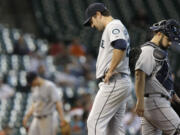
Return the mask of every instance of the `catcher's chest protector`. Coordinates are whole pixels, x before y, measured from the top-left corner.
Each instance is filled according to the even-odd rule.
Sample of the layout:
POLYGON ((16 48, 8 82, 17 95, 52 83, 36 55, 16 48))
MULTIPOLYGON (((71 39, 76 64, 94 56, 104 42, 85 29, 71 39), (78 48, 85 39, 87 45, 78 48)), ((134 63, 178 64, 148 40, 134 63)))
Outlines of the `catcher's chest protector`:
POLYGON ((142 52, 141 47, 146 46, 153 46, 151 47, 155 48, 154 52, 153 54, 155 59, 161 61, 163 61, 166 57, 167 56, 164 51, 157 46, 150 42, 146 42, 146 43, 140 46, 132 48, 129 53, 129 66, 131 73, 131 74, 134 78, 135 70, 135 66, 138 59, 141 53, 142 52))

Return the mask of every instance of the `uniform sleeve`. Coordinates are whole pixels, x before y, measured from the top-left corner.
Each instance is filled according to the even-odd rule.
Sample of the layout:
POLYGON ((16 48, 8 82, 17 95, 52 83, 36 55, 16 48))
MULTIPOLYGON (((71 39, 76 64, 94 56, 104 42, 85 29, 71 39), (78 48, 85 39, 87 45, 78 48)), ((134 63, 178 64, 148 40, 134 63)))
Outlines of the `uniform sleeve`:
POLYGON ((108 31, 109 33, 110 42, 112 43, 114 41, 119 39, 123 39, 126 40, 124 34, 123 28, 121 28, 121 25, 114 25, 110 27, 108 31))
POLYGON ((55 85, 51 85, 50 87, 51 95, 50 93, 51 97, 53 103, 54 102, 60 101, 60 97, 56 86, 55 85))
POLYGON ((149 46, 146 47, 144 47, 143 46, 142 51, 139 57, 139 58, 136 63, 135 70, 138 70, 139 69, 146 73, 148 75, 150 75, 152 72, 155 66, 155 61, 153 57, 153 50, 155 49, 149 46))

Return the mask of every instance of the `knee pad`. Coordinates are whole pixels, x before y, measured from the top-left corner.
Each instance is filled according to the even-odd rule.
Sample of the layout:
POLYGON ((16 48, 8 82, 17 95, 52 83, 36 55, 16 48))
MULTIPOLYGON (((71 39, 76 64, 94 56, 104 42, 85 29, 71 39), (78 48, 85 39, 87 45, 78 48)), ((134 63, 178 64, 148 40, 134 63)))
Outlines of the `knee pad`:
POLYGON ((180 135, 180 124, 179 124, 174 135, 180 135))

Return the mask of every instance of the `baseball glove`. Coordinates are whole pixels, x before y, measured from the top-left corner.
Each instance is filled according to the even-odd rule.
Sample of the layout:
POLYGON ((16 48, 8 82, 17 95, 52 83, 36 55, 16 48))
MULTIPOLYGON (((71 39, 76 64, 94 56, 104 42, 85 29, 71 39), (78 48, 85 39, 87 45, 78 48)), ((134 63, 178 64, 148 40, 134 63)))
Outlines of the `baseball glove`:
POLYGON ((70 135, 71 134, 71 130, 70 125, 69 123, 65 121, 65 123, 62 127, 61 125, 60 131, 61 129, 61 134, 64 135, 70 135))
POLYGON ((134 47, 136 48, 132 48, 130 51, 129 56, 129 66, 131 73, 132 76, 134 76, 135 72, 135 66, 138 59, 142 51, 140 47, 134 47))

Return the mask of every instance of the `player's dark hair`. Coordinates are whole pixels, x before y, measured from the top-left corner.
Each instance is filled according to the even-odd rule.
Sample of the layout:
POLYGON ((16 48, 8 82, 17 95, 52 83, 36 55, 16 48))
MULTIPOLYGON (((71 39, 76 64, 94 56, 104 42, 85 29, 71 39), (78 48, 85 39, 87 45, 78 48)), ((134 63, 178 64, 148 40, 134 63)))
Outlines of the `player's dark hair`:
POLYGON ((36 79, 38 76, 39 75, 35 72, 32 71, 27 73, 26 78, 28 85, 31 85, 34 79, 36 79))
POLYGON ((109 10, 105 10, 100 13, 104 16, 110 16, 111 15, 109 10))

